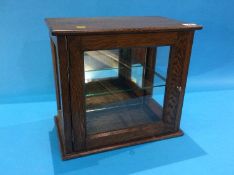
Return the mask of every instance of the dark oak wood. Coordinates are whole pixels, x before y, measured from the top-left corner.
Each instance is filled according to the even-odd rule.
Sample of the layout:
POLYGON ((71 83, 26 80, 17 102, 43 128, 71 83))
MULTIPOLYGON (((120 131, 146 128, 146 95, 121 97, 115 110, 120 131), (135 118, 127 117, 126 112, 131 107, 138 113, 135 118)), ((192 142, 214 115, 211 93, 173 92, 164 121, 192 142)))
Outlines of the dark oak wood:
MULTIPOLYGON (((144 76, 144 86, 148 87, 152 87, 154 83, 154 76, 156 60, 156 47, 148 47, 146 51, 146 58, 145 65, 146 69, 144 70, 146 70, 144 76)), ((145 90, 145 94, 150 95, 152 95, 153 88, 152 88, 145 90)))
POLYGON ((65 153, 70 153, 73 151, 72 144, 73 146, 72 139, 72 126, 71 117, 70 98, 70 91, 69 76, 68 72, 69 68, 69 64, 67 48, 67 41, 65 36, 59 36, 56 41, 57 49, 57 56, 58 60, 57 65, 59 69, 56 71, 58 71, 59 83, 59 89, 60 95, 61 111, 62 115, 60 115, 60 122, 63 129, 63 134, 65 145, 65 153))
POLYGON ((180 127, 180 124, 182 109, 184 97, 186 85, 188 72, 190 60, 190 56, 191 56, 193 40, 194 36, 194 32, 189 32, 188 34, 184 33, 181 33, 179 37, 180 37, 180 41, 177 45, 178 52, 182 53, 181 54, 180 56, 178 53, 178 59, 184 59, 184 61, 182 69, 183 69, 181 77, 181 86, 180 95, 178 101, 178 109, 175 121, 175 128, 177 131, 180 127), (183 52, 182 50, 183 46, 185 47, 183 52), (180 42, 181 45, 182 46, 178 46, 180 42))
POLYGON ((126 79, 127 81, 131 79, 131 62, 132 58, 131 60, 132 54, 131 49, 120 49, 119 65, 119 77, 126 79))
POLYGON ((52 59, 53 63, 54 77, 55 85, 56 93, 57 109, 57 110, 61 110, 61 103, 60 94, 59 83, 58 70, 57 55, 56 48, 55 44, 51 38, 50 40, 51 45, 52 59))
POLYGON ((68 159, 136 144, 179 136, 183 134, 180 128, 180 123, 187 76, 193 40, 194 31, 202 28, 201 26, 194 24, 182 22, 162 17, 108 17, 104 18, 66 18, 45 19, 49 28, 54 69, 58 113, 55 120, 59 136, 61 150, 63 159, 68 159), (114 52, 110 55, 111 51, 107 52, 105 59, 114 59, 105 64, 104 58, 100 58, 95 60, 99 67, 110 68, 112 64, 116 66, 114 69, 118 70, 116 77, 112 77, 100 79, 90 79, 86 82, 86 72, 84 55, 92 57, 94 53, 89 51, 103 50, 98 52, 100 57, 100 53, 105 54, 105 49, 119 49, 119 52, 114 52), (155 72, 155 64, 157 64, 157 49, 161 46, 170 46, 170 55, 167 73, 167 77, 163 77, 155 72), (153 96, 153 92, 157 92, 156 87, 165 87, 164 105, 160 104, 153 96), (142 72, 138 77, 141 81, 134 80, 133 73, 137 65, 142 72), (161 81, 166 81, 161 84, 155 84, 155 78, 157 75, 161 81))
POLYGON ((86 145, 85 141, 86 135, 86 124, 85 111, 84 82, 84 61, 83 52, 79 49, 80 47, 80 42, 73 42, 73 39, 70 37, 68 37, 68 41, 69 43, 68 47, 69 51, 70 69, 70 76, 69 74, 70 81, 71 103, 72 118, 73 138, 73 144, 74 148, 72 148, 76 151, 82 151, 86 149, 86 145))
POLYGON ((169 45, 174 44, 177 38, 177 32, 165 32, 167 33, 161 32, 157 32, 159 33, 139 33, 135 34, 135 33, 130 35, 125 33, 116 35, 115 34, 91 35, 82 36, 82 37, 76 35, 74 36, 73 37, 74 42, 81 40, 80 43, 81 41, 82 50, 88 51, 89 50, 108 49, 117 48, 121 48, 140 47, 153 46, 158 45, 156 46, 169 45))
POLYGON ((159 32, 164 31, 162 32, 174 31, 195 30, 203 28, 199 25, 190 25, 186 22, 179 21, 163 17, 155 16, 147 16, 143 17, 139 16, 137 17, 107 17, 85 18, 50 18, 46 19, 46 22, 52 35, 56 35, 89 34, 103 34, 112 33, 110 34, 117 33, 136 33, 159 32))
POLYGON ((190 57, 192 46, 194 32, 192 31, 188 31, 190 32, 180 32, 178 35, 178 40, 175 45, 172 45, 169 63, 167 77, 167 81, 166 92, 163 111, 163 118, 164 122, 168 125, 168 127, 171 131, 175 131, 179 130, 179 125, 182 107, 185 88, 190 57))

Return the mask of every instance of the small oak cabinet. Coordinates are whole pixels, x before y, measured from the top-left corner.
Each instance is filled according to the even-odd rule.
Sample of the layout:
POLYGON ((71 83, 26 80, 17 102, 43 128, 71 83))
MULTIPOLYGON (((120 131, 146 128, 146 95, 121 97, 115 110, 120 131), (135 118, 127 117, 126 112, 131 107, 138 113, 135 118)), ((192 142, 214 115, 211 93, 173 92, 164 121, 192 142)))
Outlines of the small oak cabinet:
POLYGON ((192 45, 195 30, 203 28, 198 25, 190 23, 185 23, 162 17, 105 17, 103 18, 50 18, 46 19, 50 34, 51 48, 52 50, 58 114, 55 118, 55 122, 57 127, 62 155, 62 159, 68 159, 94 153, 146 142, 174 137, 184 134, 180 129, 180 121, 187 76, 192 45))

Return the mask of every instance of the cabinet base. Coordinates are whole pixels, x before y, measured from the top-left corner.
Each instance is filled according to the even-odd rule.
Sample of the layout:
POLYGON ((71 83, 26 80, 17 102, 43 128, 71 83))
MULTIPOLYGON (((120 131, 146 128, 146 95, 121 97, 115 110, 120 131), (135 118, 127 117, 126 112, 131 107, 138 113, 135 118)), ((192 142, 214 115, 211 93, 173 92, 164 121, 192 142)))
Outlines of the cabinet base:
POLYGON ((171 133, 159 136, 152 137, 148 138, 144 138, 139 140, 130 141, 125 143, 115 144, 116 145, 107 146, 100 148, 90 150, 81 152, 77 152, 69 153, 70 154, 65 153, 63 140, 62 137, 62 131, 59 124, 58 123, 58 117, 56 117, 54 118, 57 130, 57 132, 59 139, 60 148, 63 161, 64 160, 66 160, 75 158, 92 154, 102 152, 120 148, 130 146, 144 143, 149 142, 166 139, 172 138, 176 137, 181 136, 184 134, 182 130, 180 130, 174 133, 171 133))

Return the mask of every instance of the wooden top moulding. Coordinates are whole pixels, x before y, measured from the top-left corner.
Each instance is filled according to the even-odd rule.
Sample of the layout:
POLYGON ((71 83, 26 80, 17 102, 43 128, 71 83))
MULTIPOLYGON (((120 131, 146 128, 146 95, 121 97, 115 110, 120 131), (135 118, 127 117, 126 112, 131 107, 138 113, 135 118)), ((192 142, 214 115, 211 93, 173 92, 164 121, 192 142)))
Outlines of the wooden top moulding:
POLYGON ((52 35, 69 35, 76 34, 74 35, 91 34, 124 33, 140 33, 145 32, 143 33, 149 32, 174 31, 197 30, 202 29, 202 26, 192 23, 188 23, 162 17, 154 16, 149 16, 147 17, 108 17, 86 18, 46 18, 46 22, 52 35))

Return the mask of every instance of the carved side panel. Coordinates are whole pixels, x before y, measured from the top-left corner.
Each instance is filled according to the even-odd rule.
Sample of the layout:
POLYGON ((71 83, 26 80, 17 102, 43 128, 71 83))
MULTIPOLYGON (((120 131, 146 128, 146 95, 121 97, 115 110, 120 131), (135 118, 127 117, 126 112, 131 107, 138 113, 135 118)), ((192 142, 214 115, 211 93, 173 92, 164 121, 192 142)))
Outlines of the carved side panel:
POLYGON ((67 153, 71 153, 73 151, 72 146, 72 137, 71 118, 70 98, 69 79, 69 71, 68 73, 69 67, 69 63, 66 38, 65 36, 58 36, 57 39, 57 57, 58 61, 57 63, 58 69, 59 85, 58 83, 59 88, 61 108, 62 109, 58 111, 58 115, 60 119, 61 118, 60 122, 63 132, 65 152, 67 153))
MULTIPOLYGON (((155 68, 156 60, 157 48, 155 47, 148 47, 147 50, 146 58, 145 69, 144 82, 144 86, 147 87, 153 87, 154 81, 155 68)), ((145 90, 145 95, 152 96, 153 90, 153 88, 149 88, 145 90)))
POLYGON ((190 57, 193 39, 194 32, 190 31, 192 32, 179 32, 177 41, 171 48, 170 58, 168 68, 166 84, 166 91, 164 103, 163 116, 163 120, 168 130, 173 132, 178 130, 180 121, 182 108, 185 89, 187 76, 190 57))
POLYGON ((53 40, 52 39, 51 37, 50 40, 51 47, 52 57, 53 64, 54 76, 55 86, 56 92, 56 96, 57 106, 57 110, 61 110, 61 102, 60 95, 59 82, 58 67, 58 62, 57 57, 56 46, 53 40))
POLYGON ((85 98, 85 85, 84 58, 84 52, 81 48, 81 41, 79 37, 75 38, 75 37, 68 36, 67 38, 68 42, 69 55, 70 65, 69 75, 70 83, 70 87, 71 107, 72 121, 73 137, 73 141, 74 151, 78 152, 83 151, 86 149, 86 118, 85 103, 86 105, 85 98))

